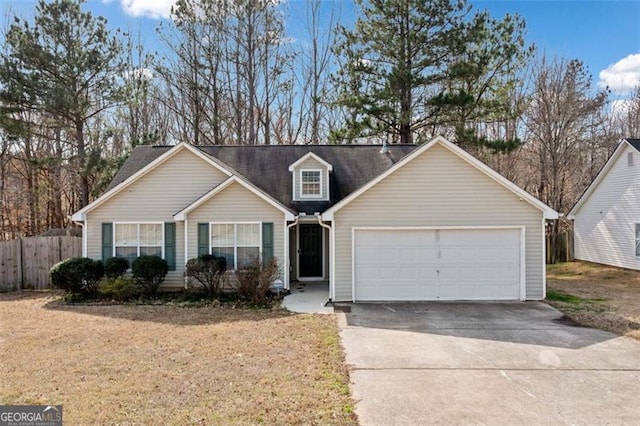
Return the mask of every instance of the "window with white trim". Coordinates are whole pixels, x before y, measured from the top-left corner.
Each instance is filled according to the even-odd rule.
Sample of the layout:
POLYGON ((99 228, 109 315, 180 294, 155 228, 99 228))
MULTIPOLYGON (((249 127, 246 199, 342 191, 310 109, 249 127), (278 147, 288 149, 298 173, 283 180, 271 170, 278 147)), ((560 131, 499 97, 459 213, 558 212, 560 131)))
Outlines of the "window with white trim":
POLYGON ((227 264, 227 268, 235 270, 241 269, 246 265, 254 261, 259 260, 261 248, 261 223, 210 223, 210 247, 212 256, 225 257, 227 264))
POLYGON ((322 196, 322 183, 321 179, 322 175, 321 170, 300 170, 300 186, 301 184, 300 195, 301 197, 316 198, 322 196))
POLYGON ((162 223, 115 223, 114 242, 114 255, 117 257, 126 258, 130 264, 138 257, 143 255, 163 257, 164 236, 162 223))
POLYGON ((636 223, 635 226, 635 255, 639 257, 640 257, 640 223, 636 223))

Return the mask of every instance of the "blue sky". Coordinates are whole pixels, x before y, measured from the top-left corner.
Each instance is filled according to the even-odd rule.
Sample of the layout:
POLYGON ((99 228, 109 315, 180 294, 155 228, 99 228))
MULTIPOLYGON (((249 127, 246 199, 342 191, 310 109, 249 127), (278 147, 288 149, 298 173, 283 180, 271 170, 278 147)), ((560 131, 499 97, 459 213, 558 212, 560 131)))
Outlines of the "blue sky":
MULTIPOLYGON (((640 80, 640 0, 474 0, 473 5, 479 9, 487 9, 497 18, 507 13, 518 13, 527 21, 527 41, 536 45, 539 51, 568 59, 579 59, 585 62, 594 78, 594 85, 608 85, 617 96, 625 96, 640 80)), ((173 0, 88 0, 85 6, 94 13, 105 16, 111 25, 141 33, 144 41, 153 50, 161 49, 155 35, 155 29, 161 19, 166 19, 173 0)), ((291 35, 297 39, 303 38, 305 18, 305 0, 286 0, 287 25, 291 35)), ((32 13, 36 0, 0 0, 3 12, 12 11, 21 15, 32 13)), ((348 26, 354 17, 354 8, 351 0, 334 0, 335 6, 339 12, 342 24, 348 26)), ((326 0, 323 7, 328 10, 333 2, 326 0)))

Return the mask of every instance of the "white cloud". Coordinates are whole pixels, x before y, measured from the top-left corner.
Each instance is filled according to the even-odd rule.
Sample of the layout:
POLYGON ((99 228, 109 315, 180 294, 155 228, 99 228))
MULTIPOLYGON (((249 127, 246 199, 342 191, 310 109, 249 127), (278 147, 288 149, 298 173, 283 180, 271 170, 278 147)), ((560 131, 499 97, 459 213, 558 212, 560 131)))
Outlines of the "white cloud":
POLYGON ((120 0, 121 7, 128 15, 136 17, 141 17, 143 16, 157 19, 166 18, 170 16, 171 7, 175 4, 176 0, 120 0))
POLYGON ((609 89, 618 94, 625 94, 631 92, 640 82, 640 53, 636 54, 631 54, 615 63, 600 72, 598 86, 602 88, 609 87, 609 89))

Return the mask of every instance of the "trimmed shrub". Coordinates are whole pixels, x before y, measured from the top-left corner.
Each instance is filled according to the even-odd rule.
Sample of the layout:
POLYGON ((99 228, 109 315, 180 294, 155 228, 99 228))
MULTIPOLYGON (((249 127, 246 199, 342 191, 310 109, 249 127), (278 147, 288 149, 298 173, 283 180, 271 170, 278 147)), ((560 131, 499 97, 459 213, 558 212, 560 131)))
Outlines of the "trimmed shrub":
POLYGON ((168 265, 165 260, 157 256, 140 256, 133 261, 131 267, 135 281, 142 289, 144 295, 151 296, 156 294, 160 285, 164 280, 168 272, 168 265))
POLYGON ((185 275, 193 279, 203 286, 209 295, 215 295, 220 293, 226 280, 225 273, 227 269, 226 258, 206 254, 189 260, 186 265, 185 270, 185 275))
POLYGON ((270 293, 270 288, 273 283, 280 275, 280 270, 276 258, 272 257, 267 263, 263 264, 257 259, 244 266, 242 270, 235 271, 236 291, 240 297, 254 304, 265 304, 268 300, 270 293))
POLYGON ((99 282, 104 274, 104 268, 101 261, 82 257, 77 257, 64 260, 54 265, 50 270, 51 284, 68 292, 74 294, 80 294, 86 296, 92 296, 96 294, 99 282))
POLYGON ((115 278, 122 277, 126 272, 129 268, 129 261, 125 258, 115 257, 111 257, 105 261, 104 267, 105 273, 106 278, 115 278))
POLYGON ((142 294, 142 290, 135 282, 133 278, 120 276, 115 278, 110 278, 101 283, 99 287, 99 292, 103 297, 118 301, 126 301, 139 298, 142 294))

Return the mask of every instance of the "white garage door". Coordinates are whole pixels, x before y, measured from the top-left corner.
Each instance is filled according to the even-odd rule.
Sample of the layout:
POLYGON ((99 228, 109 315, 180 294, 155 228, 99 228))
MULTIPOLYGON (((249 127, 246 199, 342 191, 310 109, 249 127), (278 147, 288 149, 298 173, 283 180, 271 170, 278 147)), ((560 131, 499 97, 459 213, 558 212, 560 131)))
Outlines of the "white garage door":
POLYGON ((520 300, 520 229, 498 229, 390 230, 356 229, 354 249, 355 301, 407 301, 430 300, 520 300))

